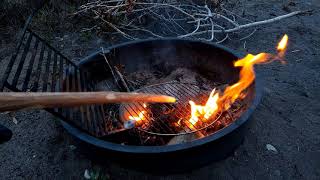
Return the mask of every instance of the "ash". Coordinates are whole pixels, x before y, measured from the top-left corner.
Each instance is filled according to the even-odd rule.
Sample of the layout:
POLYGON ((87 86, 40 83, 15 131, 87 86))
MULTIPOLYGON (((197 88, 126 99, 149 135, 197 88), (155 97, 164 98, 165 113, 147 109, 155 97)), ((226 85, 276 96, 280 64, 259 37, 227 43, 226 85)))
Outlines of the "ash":
POLYGON ((133 84, 139 84, 141 88, 141 86, 146 86, 154 84, 169 82, 175 81, 177 82, 196 85, 202 89, 205 90, 210 90, 217 86, 221 84, 221 83, 210 80, 196 72, 190 69, 186 68, 177 68, 177 69, 168 74, 158 71, 146 71, 133 73, 128 75, 127 78, 129 82, 133 82, 133 84))

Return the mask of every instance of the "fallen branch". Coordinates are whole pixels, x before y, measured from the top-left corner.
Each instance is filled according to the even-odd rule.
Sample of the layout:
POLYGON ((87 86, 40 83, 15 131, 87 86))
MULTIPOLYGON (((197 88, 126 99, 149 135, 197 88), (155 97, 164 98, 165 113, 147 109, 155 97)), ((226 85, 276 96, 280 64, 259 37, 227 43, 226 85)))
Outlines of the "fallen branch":
MULTIPOLYGON (((217 43, 221 43, 228 39, 230 34, 245 29, 258 26, 276 22, 296 15, 305 13, 305 11, 297 11, 270 19, 255 22, 233 13, 225 8, 221 5, 221 11, 211 9, 207 5, 201 6, 195 4, 191 2, 174 2, 170 3, 166 2, 154 2, 153 0, 135 1, 129 3, 125 0, 98 0, 80 6, 79 12, 74 13, 78 15, 86 14, 86 17, 91 17, 95 20, 98 20, 98 25, 92 27, 101 30, 105 25, 112 28, 116 33, 128 39, 132 40, 137 39, 143 35, 149 34, 149 36, 160 38, 167 37, 190 38, 194 38, 207 41, 213 41, 217 43), (150 23, 154 23, 150 26, 148 26, 144 23, 150 23), (130 13, 128 13, 128 9, 130 9, 130 13), (143 23, 140 22, 144 19, 143 23)), ((248 34, 243 36, 242 40, 250 37, 257 31, 255 29, 248 34)))
POLYGON ((235 28, 227 30, 224 32, 228 33, 240 30, 241 29, 247 28, 260 25, 271 23, 282 20, 283 19, 291 17, 299 14, 303 12, 300 11, 296 11, 285 15, 280 16, 270 19, 256 22, 250 23, 243 25, 241 25, 235 28))
MULTIPOLYGON (((241 30, 242 29, 243 29, 256 26, 261 25, 267 24, 282 20, 283 19, 291 17, 302 13, 302 11, 296 11, 285 15, 279 16, 271 19, 255 22, 242 25, 240 25, 234 28, 225 30, 213 30, 213 32, 218 33, 229 33, 241 30)), ((191 34, 194 35, 200 35, 208 32, 212 32, 212 30, 207 30, 209 31, 203 31, 191 34)), ((183 36, 186 37, 188 36, 183 36)))

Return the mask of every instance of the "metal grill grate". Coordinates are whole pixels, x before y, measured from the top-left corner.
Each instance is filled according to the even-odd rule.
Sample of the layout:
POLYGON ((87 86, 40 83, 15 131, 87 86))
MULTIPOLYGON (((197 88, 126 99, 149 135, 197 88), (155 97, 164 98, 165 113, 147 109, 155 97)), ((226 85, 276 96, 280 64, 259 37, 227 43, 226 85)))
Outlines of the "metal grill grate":
MULTIPOLYGON (((88 78, 88 74, 54 48, 47 43, 41 38, 30 30, 26 30, 23 34, 15 54, 11 58, 3 75, 1 80, 0 89, 2 91, 8 90, 18 92, 57 92, 66 91, 70 92, 85 91, 94 91, 94 82, 88 78)), ((69 122, 97 137, 103 136, 109 132, 105 129, 104 112, 102 105, 92 105, 90 106, 86 106, 71 108, 65 108, 45 109, 48 111, 68 122, 69 122)))
POLYGON ((166 83, 149 86, 136 91, 138 92, 150 93, 159 94, 163 94, 175 97, 177 98, 177 103, 173 104, 155 104, 145 105, 141 103, 135 103, 125 104, 121 105, 120 110, 120 118, 123 122, 130 120, 129 116, 135 117, 139 117, 139 116, 143 110, 144 114, 143 115, 144 119, 137 122, 137 129, 151 134, 158 135, 167 135, 171 136, 176 135, 180 135, 192 133, 205 129, 211 126, 219 119, 220 115, 215 119, 211 120, 207 123, 204 119, 200 119, 195 125, 187 122, 190 117, 190 111, 189 100, 192 100, 200 104, 204 104, 206 101, 210 92, 206 90, 202 90, 197 86, 189 84, 180 83, 174 82, 166 83))

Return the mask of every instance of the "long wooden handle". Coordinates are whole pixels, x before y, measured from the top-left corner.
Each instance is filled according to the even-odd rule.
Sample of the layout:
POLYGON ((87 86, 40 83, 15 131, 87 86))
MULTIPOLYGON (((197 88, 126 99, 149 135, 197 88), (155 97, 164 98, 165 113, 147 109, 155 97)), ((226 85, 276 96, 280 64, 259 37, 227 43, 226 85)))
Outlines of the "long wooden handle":
POLYGON ((119 103, 128 102, 142 102, 165 103, 172 103, 176 101, 174 97, 162 95, 139 93, 110 92, 106 92, 62 92, 46 93, 48 92, 40 93, 24 93, 6 92, 0 93, 0 112, 13 111, 26 108, 49 108, 60 107, 77 106, 91 104, 119 103))

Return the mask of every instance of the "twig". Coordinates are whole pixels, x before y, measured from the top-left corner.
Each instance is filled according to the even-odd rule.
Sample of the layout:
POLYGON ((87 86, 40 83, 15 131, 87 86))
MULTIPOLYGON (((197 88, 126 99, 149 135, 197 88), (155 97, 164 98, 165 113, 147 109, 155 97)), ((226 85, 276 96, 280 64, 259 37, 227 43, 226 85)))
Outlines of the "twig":
POLYGON ((215 42, 215 43, 219 44, 223 42, 229 38, 229 35, 227 33, 226 35, 222 40, 215 42))
POLYGON ((83 32, 91 31, 97 27, 97 25, 92 26, 94 27, 88 28, 84 28, 80 31, 83 32))
POLYGON ((121 30, 111 23, 107 21, 101 17, 101 13, 100 15, 97 11, 92 11, 95 12, 96 15, 99 16, 102 21, 106 23, 111 27, 121 34, 125 37, 131 40, 134 39, 136 39, 121 31, 121 30))
POLYGON ((238 30, 250 27, 261 25, 271 23, 287 18, 297 15, 303 12, 300 11, 296 11, 285 15, 280 16, 270 19, 256 22, 250 23, 243 25, 239 25, 239 26, 232 29, 229 29, 225 31, 226 33, 235 32, 233 31, 238 31, 238 30))
POLYGON ((257 30, 258 29, 254 29, 250 34, 246 36, 241 38, 240 41, 244 40, 252 36, 257 30))
POLYGON ((125 81, 123 76, 116 66, 114 66, 114 68, 120 79, 120 80, 125 88, 127 92, 130 92, 130 90, 126 82, 125 81))
POLYGON ((101 47, 102 53, 100 54, 104 57, 105 61, 106 62, 113 77, 115 84, 116 85, 117 85, 119 89, 120 87, 118 83, 117 84, 117 79, 114 72, 112 67, 109 62, 106 56, 105 57, 105 52, 103 47, 101 47))
MULTIPOLYGON (((271 23, 287 18, 297 15, 303 12, 299 11, 296 11, 285 15, 279 16, 271 19, 255 22, 242 25, 240 25, 237 27, 231 29, 223 30, 214 30, 214 32, 219 33, 229 33, 237 31, 241 29, 243 29, 260 25, 271 23)), ((194 35, 200 35, 208 32, 208 31, 211 32, 211 30, 206 31, 203 31, 195 33, 192 34, 194 35)))
POLYGON ((197 25, 196 29, 192 32, 191 33, 179 36, 179 38, 182 38, 194 35, 198 30, 200 26, 200 20, 197 20, 197 25))

